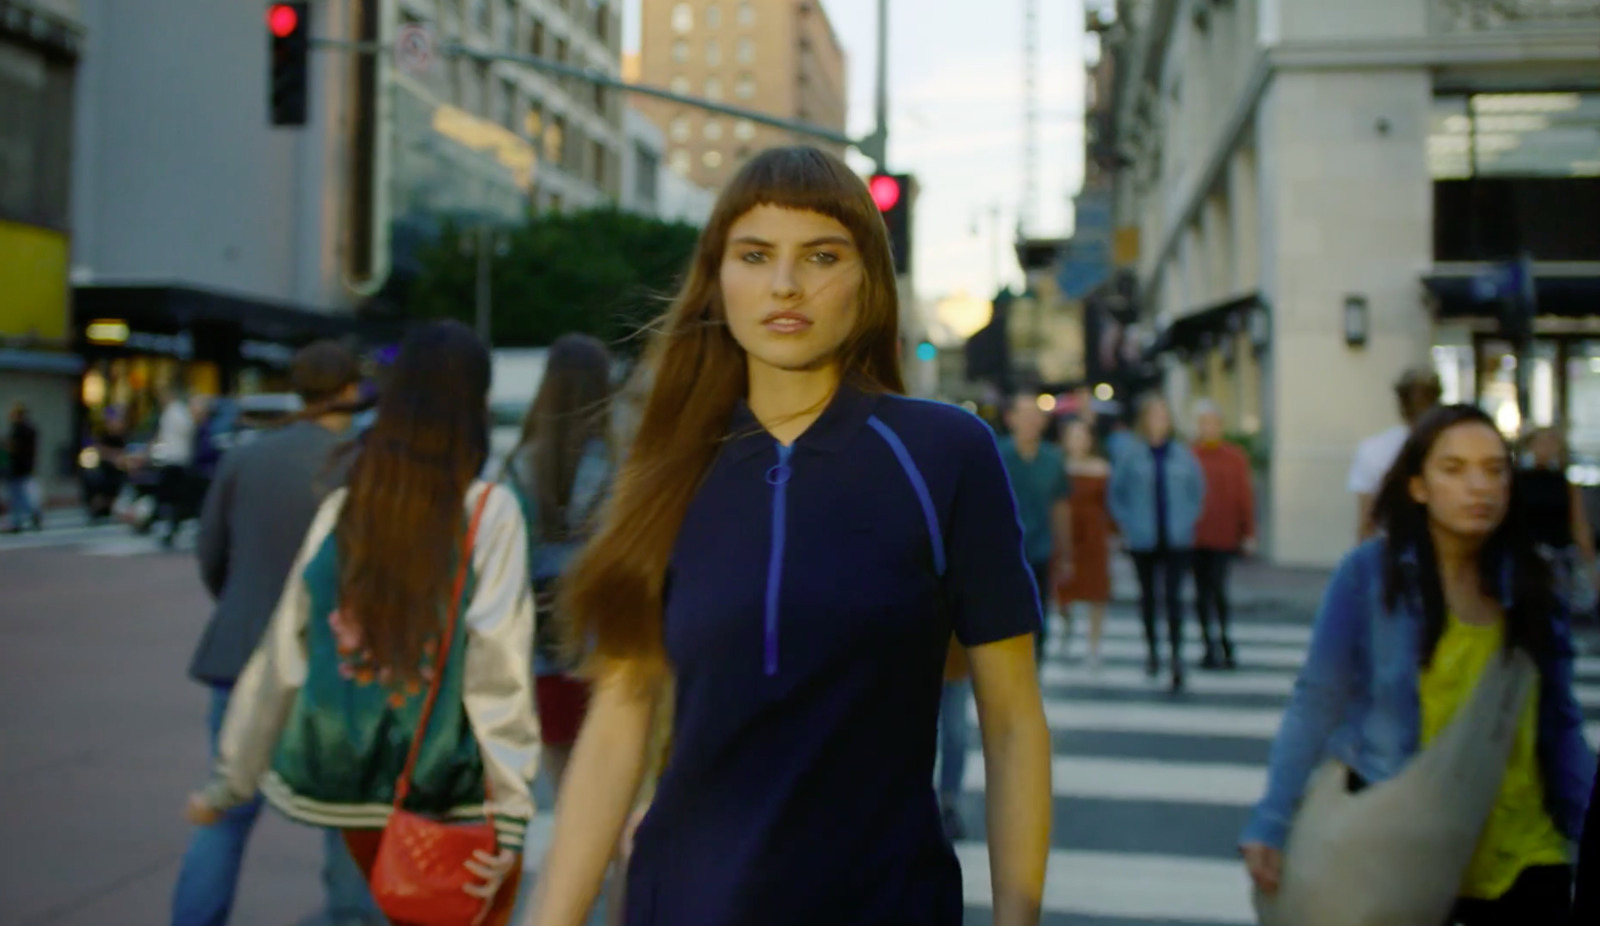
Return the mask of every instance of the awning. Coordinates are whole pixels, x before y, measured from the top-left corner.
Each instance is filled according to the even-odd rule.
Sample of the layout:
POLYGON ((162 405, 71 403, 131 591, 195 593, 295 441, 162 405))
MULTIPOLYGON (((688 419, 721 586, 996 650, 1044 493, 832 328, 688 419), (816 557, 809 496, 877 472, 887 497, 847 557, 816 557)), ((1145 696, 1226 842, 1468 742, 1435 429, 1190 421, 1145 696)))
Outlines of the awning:
POLYGON ((393 322, 376 322, 351 314, 316 311, 238 295, 202 290, 185 286, 135 285, 127 286, 82 286, 73 291, 73 320, 78 331, 95 319, 119 319, 142 331, 176 333, 198 325, 237 327, 240 338, 289 344, 302 344, 323 338, 355 336, 365 339, 388 339, 398 336, 400 326, 393 322))
POLYGON ((1152 358, 1168 351, 1195 351, 1201 349, 1205 339, 1235 331, 1248 330, 1249 314, 1265 304, 1259 290, 1206 306, 1176 319, 1163 330, 1146 352, 1146 356, 1152 358))
MULTIPOLYGON (((1600 275, 1541 275, 1535 274, 1535 288, 1539 316, 1588 317, 1600 316, 1600 275)), ((1423 284, 1436 301, 1435 314, 1440 319, 1497 318, 1500 310, 1497 302, 1479 301, 1473 291, 1473 281, 1477 273, 1434 274, 1423 277, 1423 284)))

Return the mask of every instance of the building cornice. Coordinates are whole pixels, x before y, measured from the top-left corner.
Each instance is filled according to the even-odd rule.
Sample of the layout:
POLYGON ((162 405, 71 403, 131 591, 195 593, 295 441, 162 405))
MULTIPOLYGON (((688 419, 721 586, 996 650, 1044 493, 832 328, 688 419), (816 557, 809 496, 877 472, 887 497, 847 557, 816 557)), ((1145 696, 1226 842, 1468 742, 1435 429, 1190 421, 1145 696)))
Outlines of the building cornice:
POLYGON ((1219 182, 1240 139, 1254 121, 1256 111, 1275 75, 1280 72, 1422 69, 1508 64, 1571 63, 1600 65, 1600 25, 1566 29, 1514 30, 1480 33, 1452 33, 1414 37, 1338 42, 1288 42, 1257 50, 1242 91, 1208 143, 1198 169, 1182 179, 1175 198, 1177 209, 1163 210, 1167 220, 1161 232, 1152 271, 1139 279, 1140 294, 1148 294, 1159 279, 1187 228, 1202 207, 1209 190, 1219 182))

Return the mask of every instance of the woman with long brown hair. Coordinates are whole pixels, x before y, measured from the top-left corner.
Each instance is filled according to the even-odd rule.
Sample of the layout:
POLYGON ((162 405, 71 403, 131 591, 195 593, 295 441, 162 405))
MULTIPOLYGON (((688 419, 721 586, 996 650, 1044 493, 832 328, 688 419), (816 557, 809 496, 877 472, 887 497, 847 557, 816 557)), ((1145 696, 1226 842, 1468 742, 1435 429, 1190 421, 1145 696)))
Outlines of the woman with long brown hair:
POLYGON ((398 794, 410 794, 399 809, 442 820, 492 819, 496 848, 464 861, 474 892, 492 902, 483 923, 506 923, 515 899, 519 855, 532 809, 529 787, 539 746, 530 667, 534 618, 527 573, 526 527, 512 492, 477 480, 487 452, 488 352, 468 328, 449 322, 424 325, 407 337, 381 397, 375 425, 363 436, 344 488, 328 496, 312 524, 269 628, 236 685, 222 730, 213 782, 190 800, 190 818, 203 825, 260 790, 282 812, 301 823, 343 829, 353 856, 369 875, 398 794))
POLYGON ((653 802, 632 843, 625 921, 630 924, 919 924, 953 926, 963 919, 961 876, 932 785, 940 693, 952 632, 971 662, 988 769, 989 839, 996 924, 1037 923, 1048 851, 1050 750, 1031 642, 1041 616, 1009 489, 992 431, 959 408, 901 398, 896 287, 885 227, 863 182, 838 158, 810 147, 763 151, 725 187, 651 350, 653 388, 599 531, 561 582, 562 607, 588 651, 595 692, 559 798, 555 832, 530 917, 538 926, 579 926, 592 906, 647 765, 649 732, 663 680, 675 682, 672 742, 653 802))
POLYGON ((543 618, 536 634, 534 666, 544 765, 553 786, 558 790, 588 703, 588 684, 571 674, 574 667, 557 646, 558 622, 551 617, 556 582, 586 537, 611 480, 613 458, 609 443, 612 360, 602 341, 587 335, 569 333, 552 343, 539 390, 527 413, 520 442, 505 463, 506 482, 518 493, 530 531, 529 574, 543 618))

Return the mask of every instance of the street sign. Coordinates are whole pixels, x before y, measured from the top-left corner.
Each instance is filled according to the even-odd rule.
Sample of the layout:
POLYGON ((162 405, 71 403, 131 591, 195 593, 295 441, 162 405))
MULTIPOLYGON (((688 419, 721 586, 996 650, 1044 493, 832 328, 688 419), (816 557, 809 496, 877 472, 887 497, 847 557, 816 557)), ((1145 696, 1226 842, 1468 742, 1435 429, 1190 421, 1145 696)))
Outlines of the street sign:
POLYGON ((405 24, 398 31, 395 42, 395 57, 397 65, 403 70, 415 76, 422 76, 430 68, 435 54, 434 39, 430 30, 423 24, 405 24))

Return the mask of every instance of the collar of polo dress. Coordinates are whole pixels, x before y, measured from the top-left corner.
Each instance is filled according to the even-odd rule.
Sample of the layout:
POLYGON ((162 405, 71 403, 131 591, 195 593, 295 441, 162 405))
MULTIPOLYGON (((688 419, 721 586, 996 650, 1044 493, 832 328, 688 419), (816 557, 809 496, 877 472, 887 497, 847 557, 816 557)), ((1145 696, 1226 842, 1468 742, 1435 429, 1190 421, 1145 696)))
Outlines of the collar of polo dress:
MULTIPOLYGON (((849 384, 841 384, 821 416, 797 439, 794 446, 829 453, 840 451, 867 423, 880 396, 849 384)), ((776 440, 764 428, 751 411, 746 400, 741 398, 732 412, 726 439, 729 445, 726 451, 735 460, 742 460, 772 447, 776 440)))

